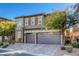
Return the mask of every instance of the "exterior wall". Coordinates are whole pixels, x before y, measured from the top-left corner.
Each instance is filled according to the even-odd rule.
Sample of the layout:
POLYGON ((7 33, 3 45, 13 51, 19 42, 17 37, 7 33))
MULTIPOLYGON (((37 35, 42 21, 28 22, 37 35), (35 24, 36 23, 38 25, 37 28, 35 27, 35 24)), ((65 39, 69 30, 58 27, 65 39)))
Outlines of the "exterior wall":
POLYGON ((10 39, 6 36, 5 35, 5 40, 9 40, 10 39))
POLYGON ((23 26, 24 26, 23 23, 23 18, 20 18, 16 19, 16 30, 22 30, 23 26))
POLYGON ((38 19, 37 21, 38 17, 35 17, 35 23, 37 26, 38 23, 38 19))
POLYGON ((16 31, 15 36, 16 39, 14 40, 17 42, 23 42, 22 37, 22 31, 16 31))
POLYGON ((2 36, 0 36, 0 42, 2 42, 2 36))
POLYGON ((24 22, 24 18, 20 18, 16 19, 16 24, 17 22, 16 27, 15 40, 17 42, 23 42, 23 32, 24 22))

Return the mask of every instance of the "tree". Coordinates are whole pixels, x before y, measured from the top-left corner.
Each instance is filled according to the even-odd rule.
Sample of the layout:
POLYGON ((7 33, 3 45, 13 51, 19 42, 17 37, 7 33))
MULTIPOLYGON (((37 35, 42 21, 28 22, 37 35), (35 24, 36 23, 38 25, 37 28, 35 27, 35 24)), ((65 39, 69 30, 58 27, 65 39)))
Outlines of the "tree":
POLYGON ((45 22, 44 20, 44 25, 46 29, 60 29, 62 34, 62 38, 61 41, 62 39, 61 43, 63 44, 64 35, 64 31, 66 28, 66 15, 65 11, 60 11, 62 12, 56 12, 52 13, 46 17, 45 22))
POLYGON ((74 25, 78 23, 78 18, 71 15, 67 16, 68 20, 67 19, 68 29, 70 27, 74 28, 75 31, 75 29, 74 25))
POLYGON ((0 24, 0 36, 2 36, 2 40, 4 41, 4 39, 5 41, 4 36, 10 36, 15 34, 14 30, 15 32, 15 27, 16 23, 12 21, 7 21, 7 19, 5 23, 3 20, 0 24))
POLYGON ((77 31, 77 28, 76 25, 78 23, 78 18, 76 16, 74 17, 74 13, 73 16, 72 15, 67 16, 68 17, 67 24, 68 24, 68 28, 72 28, 72 31, 71 31, 72 33, 70 33, 70 38, 72 39, 71 42, 73 42, 73 40, 75 37, 78 37, 73 34, 76 34, 77 31), (74 36, 73 36, 74 35, 74 36))
POLYGON ((75 10, 74 13, 75 14, 79 12, 79 3, 78 3, 73 6, 75 10))

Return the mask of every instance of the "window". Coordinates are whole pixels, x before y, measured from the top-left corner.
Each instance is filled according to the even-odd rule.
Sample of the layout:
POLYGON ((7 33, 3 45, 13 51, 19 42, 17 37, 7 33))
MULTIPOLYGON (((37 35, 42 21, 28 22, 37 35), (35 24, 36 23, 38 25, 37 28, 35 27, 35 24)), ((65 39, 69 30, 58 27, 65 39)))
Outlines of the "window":
POLYGON ((35 25, 35 17, 32 17, 31 20, 31 25, 35 25))
POLYGON ((25 26, 29 25, 28 24, 28 18, 25 18, 25 26))
POLYGON ((38 16, 38 25, 41 25, 42 23, 43 16, 38 16))

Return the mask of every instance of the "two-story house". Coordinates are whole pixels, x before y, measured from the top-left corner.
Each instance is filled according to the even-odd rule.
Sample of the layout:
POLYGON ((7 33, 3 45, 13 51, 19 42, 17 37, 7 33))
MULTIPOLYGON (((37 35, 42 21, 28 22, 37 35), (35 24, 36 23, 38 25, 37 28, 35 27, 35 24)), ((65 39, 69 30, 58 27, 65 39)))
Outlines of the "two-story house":
POLYGON ((17 22, 16 29, 16 40, 17 42, 30 43, 34 43, 37 44, 35 43, 42 44, 60 44, 61 42, 60 32, 59 31, 51 30, 45 30, 44 26, 43 25, 43 21, 44 21, 46 16, 48 15, 46 14, 41 13, 39 14, 32 15, 26 16, 22 16, 16 17, 16 24, 17 22))

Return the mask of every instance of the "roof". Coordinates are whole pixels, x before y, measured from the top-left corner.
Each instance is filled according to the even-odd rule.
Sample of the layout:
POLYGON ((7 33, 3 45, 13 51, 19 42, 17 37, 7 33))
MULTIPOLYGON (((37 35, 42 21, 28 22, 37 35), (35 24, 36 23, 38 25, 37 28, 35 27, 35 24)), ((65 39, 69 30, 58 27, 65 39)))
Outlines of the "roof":
POLYGON ((30 17, 42 15, 46 16, 48 14, 40 13, 38 14, 31 15, 25 16, 19 16, 15 17, 15 19, 20 18, 30 17))

